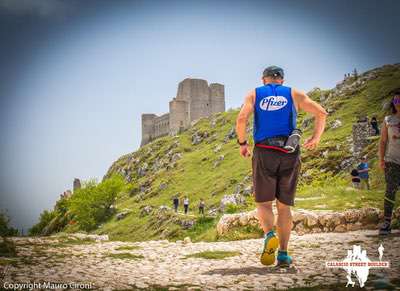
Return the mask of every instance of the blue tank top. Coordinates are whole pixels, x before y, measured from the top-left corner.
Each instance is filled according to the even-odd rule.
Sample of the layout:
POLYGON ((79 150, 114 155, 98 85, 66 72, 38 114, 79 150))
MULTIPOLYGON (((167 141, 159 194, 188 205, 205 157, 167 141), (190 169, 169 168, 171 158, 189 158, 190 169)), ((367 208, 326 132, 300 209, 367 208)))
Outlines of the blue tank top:
POLYGON ((263 86, 255 89, 256 94, 256 98, 254 106, 254 124, 253 135, 255 143, 263 141, 264 139, 279 136, 288 136, 291 134, 292 130, 296 128, 297 116, 297 112, 292 99, 291 90, 292 88, 277 84, 267 84, 263 86))

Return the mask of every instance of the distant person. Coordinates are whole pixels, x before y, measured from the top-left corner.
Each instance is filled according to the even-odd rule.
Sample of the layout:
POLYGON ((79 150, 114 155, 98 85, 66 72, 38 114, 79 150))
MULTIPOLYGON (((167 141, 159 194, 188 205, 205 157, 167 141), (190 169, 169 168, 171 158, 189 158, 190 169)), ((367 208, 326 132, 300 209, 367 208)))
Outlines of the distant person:
POLYGON ((381 128, 381 132, 379 150, 379 164, 381 169, 384 169, 385 174, 386 188, 384 202, 384 221, 379 230, 379 234, 384 235, 391 233, 391 222, 396 193, 399 188, 400 180, 400 91, 397 91, 394 95, 390 104, 391 114, 385 117, 381 128))
POLYGON ((173 199, 174 209, 176 213, 178 211, 179 201, 178 197, 176 195, 173 199))
POLYGON ((188 213, 189 203, 189 198, 186 196, 185 196, 183 201, 184 209, 184 213, 186 214, 188 213))
POLYGON ((203 199, 201 197, 199 204, 199 214, 203 214, 204 216, 205 203, 203 199))
POLYGON ((375 116, 371 118, 370 124, 374 132, 374 134, 375 136, 380 134, 380 130, 379 129, 377 120, 375 116))
POLYGON ((351 172, 351 178, 352 184, 354 188, 359 189, 360 187, 360 182, 361 182, 358 171, 357 169, 353 169, 351 172))
POLYGON ((363 188, 364 185, 366 185, 367 190, 370 190, 369 177, 369 167, 367 157, 362 157, 361 161, 357 168, 358 174, 359 172, 359 177, 361 180, 360 184, 360 188, 363 188))

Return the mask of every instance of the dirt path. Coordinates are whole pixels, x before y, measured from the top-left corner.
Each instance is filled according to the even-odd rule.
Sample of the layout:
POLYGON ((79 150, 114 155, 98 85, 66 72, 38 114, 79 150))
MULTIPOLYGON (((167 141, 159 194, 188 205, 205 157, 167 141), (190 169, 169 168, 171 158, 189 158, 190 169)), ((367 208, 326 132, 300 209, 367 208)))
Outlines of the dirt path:
POLYGON ((302 236, 292 235, 290 251, 295 261, 295 266, 289 269, 261 266, 258 258, 262 243, 262 239, 208 243, 192 243, 160 241, 153 241, 133 243, 110 241, 95 242, 87 240, 76 241, 66 238, 45 237, 39 238, 12 238, 16 245, 18 257, 14 259, 1 258, 0 272, 5 274, 1 288, 5 283, 28 282, 58 282, 67 283, 72 282, 93 283, 92 288, 104 290, 131 289, 184 290, 258 290, 281 289, 300 287, 327 286, 327 290, 333 286, 345 287, 347 281, 344 269, 326 269, 325 262, 329 260, 343 260, 355 244, 366 250, 370 260, 378 261, 378 248, 381 242, 385 248, 382 260, 389 260, 392 266, 387 269, 370 269, 366 288, 373 289, 379 287, 400 289, 398 277, 400 273, 400 233, 398 232, 382 239, 376 235, 376 231, 354 231, 356 232, 307 234, 302 236), (204 251, 219 251, 240 251, 240 255, 220 259, 186 258, 186 255, 204 251))

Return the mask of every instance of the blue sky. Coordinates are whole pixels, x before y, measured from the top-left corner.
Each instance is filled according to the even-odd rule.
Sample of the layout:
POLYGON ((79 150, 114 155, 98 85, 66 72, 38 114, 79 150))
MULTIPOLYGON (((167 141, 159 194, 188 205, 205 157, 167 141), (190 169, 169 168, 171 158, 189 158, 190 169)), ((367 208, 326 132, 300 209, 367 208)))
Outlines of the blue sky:
POLYGON ((13 225, 25 229, 35 223, 41 210, 52 208, 60 193, 72 187, 73 178, 102 178, 110 165, 120 156, 138 149, 141 133, 140 114, 146 112, 163 113, 168 111, 168 101, 175 96, 178 83, 185 78, 194 77, 225 84, 227 107, 239 107, 246 92, 260 84, 260 75, 265 67, 272 64, 285 68, 287 84, 307 91, 314 87, 331 88, 354 68, 363 71, 385 64, 399 62, 400 27, 398 23, 398 1, 122 1, 0 0, 0 77, 3 82, 0 87, 1 170, 0 181, 1 209, 7 209, 13 225))

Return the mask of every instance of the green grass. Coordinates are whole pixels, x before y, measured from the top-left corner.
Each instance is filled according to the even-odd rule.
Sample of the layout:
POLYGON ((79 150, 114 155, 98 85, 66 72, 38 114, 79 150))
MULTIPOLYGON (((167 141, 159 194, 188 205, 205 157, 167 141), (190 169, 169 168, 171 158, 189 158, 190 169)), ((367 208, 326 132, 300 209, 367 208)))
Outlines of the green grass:
POLYGON ((123 250, 135 250, 140 249, 140 246, 121 246, 114 249, 119 251, 123 250))
MULTIPOLYGON (((261 235, 256 228, 239 228, 227 237, 217 237, 216 226, 221 214, 214 218, 204 218, 198 214, 197 206, 201 197, 206 202, 206 212, 212 208, 218 208, 223 195, 234 193, 238 183, 242 183, 245 177, 251 174, 251 160, 240 157, 235 137, 225 142, 224 138, 233 127, 239 110, 235 109, 202 119, 189 129, 174 137, 166 136, 158 139, 133 152, 120 157, 110 168, 105 177, 109 177, 114 173, 127 171, 130 175, 129 188, 117 195, 115 205, 118 210, 126 208, 133 211, 121 221, 113 217, 93 232, 100 234, 108 234, 111 240, 138 241, 159 239, 180 240, 187 236, 193 241, 209 241, 258 237, 261 235), (172 199, 175 194, 181 199, 187 195, 190 200, 189 216, 169 214, 162 217, 157 217, 157 210, 160 205, 172 206, 172 199), (182 153, 181 159, 177 160, 173 168, 162 167, 153 171, 153 165, 157 162, 165 162, 169 153, 182 153), (197 145, 191 145, 191 137, 196 132, 207 132, 209 136, 197 145), (183 229, 177 222, 185 219, 195 220, 195 226, 190 229, 183 229), (141 208, 147 205, 153 206, 154 210, 150 216, 140 216, 141 208), (138 170, 144 163, 148 164, 148 173, 142 177, 137 176, 138 170), (149 185, 147 193, 139 193, 140 185, 149 185), (223 154, 224 158, 218 166, 214 168, 214 163, 223 154), (162 183, 167 183, 166 189, 159 189, 162 183), (217 146, 221 146, 220 152, 213 152, 217 146), (215 121, 215 127, 210 126, 215 121)), ((352 125, 360 114, 376 115, 380 122, 387 113, 382 111, 382 102, 390 97, 389 93, 400 87, 400 66, 380 68, 377 72, 377 78, 369 81, 358 91, 351 92, 329 99, 324 106, 335 111, 326 119, 328 124, 339 118, 342 122, 343 126, 333 129, 328 125, 318 148, 312 151, 302 150, 302 169, 295 201, 295 208, 319 210, 340 210, 370 206, 382 208, 385 184, 383 172, 378 169, 377 160, 378 140, 374 138, 364 152, 369 158, 372 190, 352 190, 349 171, 340 170, 339 165, 345 159, 351 157, 350 146, 347 140, 352 134, 352 125), (327 151, 327 157, 322 156, 327 151)), ((246 198, 246 204, 239 207, 227 207, 226 212, 233 213, 255 209, 254 197, 250 196, 246 198)), ((312 134, 313 124, 304 131, 303 140, 312 134)), ((300 113, 298 124, 310 116, 304 113, 300 113)), ((318 99, 317 94, 313 94, 311 98, 318 99)), ((326 95, 333 90, 324 90, 326 95)), ((248 142, 253 143, 251 135, 248 142)))
POLYGON ((109 253, 104 256, 116 259, 124 259, 137 260, 145 258, 141 255, 134 254, 128 253, 109 253))
POLYGON ((51 246, 54 247, 61 247, 59 248, 67 247, 75 245, 84 245, 96 243, 96 241, 92 239, 86 238, 80 239, 66 238, 62 238, 56 243, 51 243, 51 246))
POLYGON ((184 256, 186 257, 184 258, 194 258, 213 259, 224 259, 230 257, 237 256, 241 255, 241 253, 236 251, 203 251, 205 252, 200 252, 184 256))

